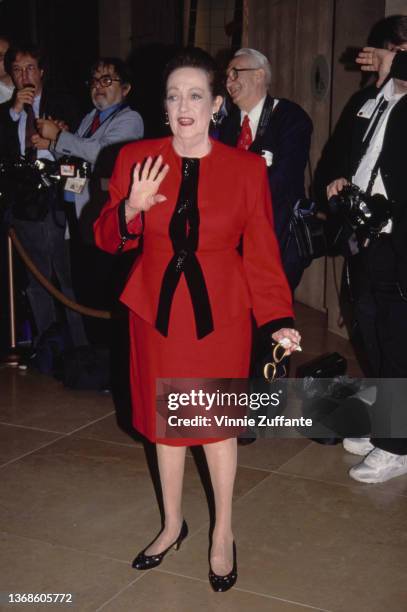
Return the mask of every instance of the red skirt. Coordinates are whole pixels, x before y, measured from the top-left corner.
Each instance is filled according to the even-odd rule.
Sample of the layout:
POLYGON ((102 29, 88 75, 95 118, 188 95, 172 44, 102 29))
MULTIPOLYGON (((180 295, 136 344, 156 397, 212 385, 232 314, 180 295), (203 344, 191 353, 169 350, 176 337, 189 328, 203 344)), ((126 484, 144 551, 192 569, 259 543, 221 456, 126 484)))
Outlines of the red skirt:
POLYGON ((156 438, 156 378, 247 378, 249 370, 251 345, 251 324, 250 311, 246 309, 242 315, 231 320, 230 324, 214 331, 199 341, 196 336, 195 320, 190 297, 184 278, 182 277, 175 293, 171 310, 168 336, 164 337, 151 325, 130 310, 130 378, 133 412, 133 424, 136 430, 151 441, 177 446, 199 445, 219 441, 217 438, 204 439, 192 438, 156 438))

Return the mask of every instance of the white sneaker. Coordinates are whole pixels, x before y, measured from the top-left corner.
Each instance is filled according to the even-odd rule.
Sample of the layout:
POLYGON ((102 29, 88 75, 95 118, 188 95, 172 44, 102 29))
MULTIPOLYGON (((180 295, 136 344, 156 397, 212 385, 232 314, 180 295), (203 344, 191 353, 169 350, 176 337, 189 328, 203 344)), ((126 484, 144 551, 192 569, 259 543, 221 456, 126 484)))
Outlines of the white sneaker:
POLYGON ((370 441, 370 438, 344 438, 343 443, 343 448, 350 453, 362 456, 364 456, 371 452, 374 448, 370 441))
POLYGON ((384 482, 393 478, 407 473, 407 455, 399 455, 388 452, 378 448, 374 448, 365 458, 363 461, 349 470, 349 475, 354 479, 360 482, 371 483, 375 483, 384 482))

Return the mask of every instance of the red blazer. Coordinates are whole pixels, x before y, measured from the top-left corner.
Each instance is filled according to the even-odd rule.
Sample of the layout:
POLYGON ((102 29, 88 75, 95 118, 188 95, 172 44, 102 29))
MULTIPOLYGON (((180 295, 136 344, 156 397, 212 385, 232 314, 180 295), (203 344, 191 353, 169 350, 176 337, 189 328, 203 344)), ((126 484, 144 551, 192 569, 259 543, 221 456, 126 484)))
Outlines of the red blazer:
MULTIPOLYGON (((243 314, 244 310, 252 308, 258 326, 274 320, 293 317, 291 293, 281 263, 280 254, 273 228, 271 200, 264 160, 257 155, 235 149, 212 140, 212 151, 200 160, 198 202, 200 215, 199 244, 196 253, 203 272, 209 296, 215 329, 229 323, 231 318, 243 314), (243 256, 237 249, 243 235, 243 256)), ((145 214, 143 252, 134 265, 120 300, 146 321, 154 326, 163 275, 173 254, 168 228, 177 200, 181 178, 181 159, 174 151, 171 138, 160 139, 140 141, 124 146, 118 157, 109 187, 110 198, 94 225, 96 245, 111 253, 116 253, 121 241, 118 212, 119 202, 128 197, 132 170, 136 162, 141 162, 148 156, 162 155, 164 163, 169 163, 170 169, 158 192, 167 197, 167 201, 158 204, 145 214)), ((139 242, 135 239, 127 242, 123 250, 135 248, 139 242)), ((139 221, 133 220, 128 228, 131 233, 139 221)))

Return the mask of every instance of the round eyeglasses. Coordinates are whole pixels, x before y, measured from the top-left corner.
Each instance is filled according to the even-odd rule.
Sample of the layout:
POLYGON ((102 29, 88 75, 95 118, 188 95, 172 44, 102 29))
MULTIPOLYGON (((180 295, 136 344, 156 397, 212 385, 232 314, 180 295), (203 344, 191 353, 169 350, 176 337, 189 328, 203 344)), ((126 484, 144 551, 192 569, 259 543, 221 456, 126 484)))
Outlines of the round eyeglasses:
POLYGON ((227 72, 226 77, 228 80, 233 81, 237 80, 239 76, 239 72, 248 71, 252 71, 260 69, 258 68, 240 68, 242 69, 236 68, 232 68, 227 72))
POLYGON ((122 80, 118 78, 114 78, 108 75, 103 75, 99 78, 93 77, 88 81, 87 80, 87 84, 90 88, 94 88, 98 86, 98 85, 104 88, 106 88, 110 86, 114 82, 119 82, 122 80))

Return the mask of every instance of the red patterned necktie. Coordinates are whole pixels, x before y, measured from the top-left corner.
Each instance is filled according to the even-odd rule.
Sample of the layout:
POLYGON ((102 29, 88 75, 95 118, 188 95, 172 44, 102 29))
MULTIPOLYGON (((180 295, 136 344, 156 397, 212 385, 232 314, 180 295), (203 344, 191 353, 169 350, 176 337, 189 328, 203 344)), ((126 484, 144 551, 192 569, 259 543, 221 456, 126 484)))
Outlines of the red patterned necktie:
POLYGON ((245 115, 237 144, 237 148, 242 149, 248 150, 253 141, 249 117, 248 115, 245 115))
POLYGON ((89 136, 93 135, 100 125, 100 111, 96 111, 95 115, 94 115, 92 123, 90 128, 89 135, 89 136))

